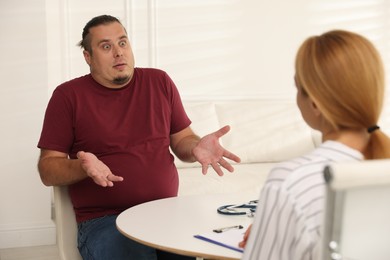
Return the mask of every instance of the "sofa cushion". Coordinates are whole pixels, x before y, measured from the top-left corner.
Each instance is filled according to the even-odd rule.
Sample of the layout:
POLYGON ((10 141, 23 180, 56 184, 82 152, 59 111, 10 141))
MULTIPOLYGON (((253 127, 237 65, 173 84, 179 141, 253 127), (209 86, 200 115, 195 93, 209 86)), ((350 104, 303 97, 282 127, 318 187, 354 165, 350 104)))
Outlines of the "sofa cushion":
POLYGON ((224 176, 219 176, 214 172, 212 168, 209 169, 207 174, 203 175, 200 168, 183 168, 179 169, 179 196, 201 194, 231 193, 244 191, 253 192, 253 194, 259 194, 264 182, 266 179, 270 170, 274 165, 274 163, 255 163, 251 164, 240 164, 234 165, 235 171, 231 173, 224 170, 224 176))
POLYGON ((242 159, 241 163, 276 162, 290 159, 305 153, 314 148, 312 131, 303 120, 295 102, 281 101, 274 101, 257 100, 253 101, 233 101, 216 103, 216 109, 220 126, 231 125, 231 133, 222 137, 223 143, 225 148, 238 155, 242 159))

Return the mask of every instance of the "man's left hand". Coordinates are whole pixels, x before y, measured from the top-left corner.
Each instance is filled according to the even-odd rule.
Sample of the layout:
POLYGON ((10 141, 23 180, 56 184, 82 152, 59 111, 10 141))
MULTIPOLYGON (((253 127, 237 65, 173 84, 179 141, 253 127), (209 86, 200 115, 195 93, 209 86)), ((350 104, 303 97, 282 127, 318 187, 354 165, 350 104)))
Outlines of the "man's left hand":
POLYGON ((211 165, 212 167, 219 176, 223 176, 223 172, 221 166, 230 172, 233 172, 234 170, 233 166, 226 160, 226 158, 238 163, 240 162, 240 158, 234 154, 228 151, 221 146, 218 139, 230 131, 230 126, 225 126, 217 131, 207 135, 200 139, 199 142, 193 150, 193 154, 196 159, 202 166, 202 173, 207 174, 208 167, 211 165))

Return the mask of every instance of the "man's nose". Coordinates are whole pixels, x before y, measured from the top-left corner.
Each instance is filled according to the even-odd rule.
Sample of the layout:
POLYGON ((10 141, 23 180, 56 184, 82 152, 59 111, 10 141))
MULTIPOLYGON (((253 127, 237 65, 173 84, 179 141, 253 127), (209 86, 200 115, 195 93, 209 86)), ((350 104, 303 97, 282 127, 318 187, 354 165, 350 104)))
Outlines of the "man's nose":
POLYGON ((123 54, 122 50, 120 46, 116 46, 114 49, 114 55, 115 57, 119 57, 123 55, 123 54))

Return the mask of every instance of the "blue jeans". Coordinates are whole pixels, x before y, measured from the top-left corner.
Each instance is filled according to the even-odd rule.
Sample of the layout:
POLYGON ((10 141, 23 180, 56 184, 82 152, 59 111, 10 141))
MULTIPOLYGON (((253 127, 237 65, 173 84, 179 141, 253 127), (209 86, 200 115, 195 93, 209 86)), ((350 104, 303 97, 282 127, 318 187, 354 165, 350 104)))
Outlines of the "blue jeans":
POLYGON ((116 227, 116 215, 106 216, 90 220, 83 222, 78 225, 78 248, 84 260, 118 260, 127 259, 141 260, 182 259, 195 259, 187 257, 176 255, 165 252, 163 252, 136 242, 126 237, 119 232, 116 227))

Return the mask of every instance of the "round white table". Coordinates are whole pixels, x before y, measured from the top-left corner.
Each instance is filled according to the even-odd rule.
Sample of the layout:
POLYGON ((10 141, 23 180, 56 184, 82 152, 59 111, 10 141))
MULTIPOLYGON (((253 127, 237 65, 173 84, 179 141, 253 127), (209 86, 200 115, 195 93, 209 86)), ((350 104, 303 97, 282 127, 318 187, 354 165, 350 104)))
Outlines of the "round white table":
POLYGON ((248 193, 242 193, 238 194, 220 194, 188 196, 177 197, 157 200, 141 204, 130 208, 121 213, 118 217, 116 222, 118 230, 123 234, 131 239, 154 248, 178 254, 201 258, 216 259, 241 259, 242 253, 217 245, 195 238, 194 235, 211 232, 213 229, 237 225, 249 225, 254 219, 244 215, 222 215, 217 212, 218 207, 229 204, 238 204, 245 203, 258 198, 258 194, 248 193))

